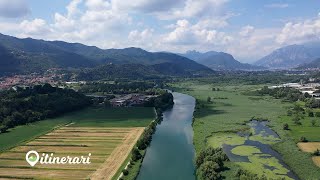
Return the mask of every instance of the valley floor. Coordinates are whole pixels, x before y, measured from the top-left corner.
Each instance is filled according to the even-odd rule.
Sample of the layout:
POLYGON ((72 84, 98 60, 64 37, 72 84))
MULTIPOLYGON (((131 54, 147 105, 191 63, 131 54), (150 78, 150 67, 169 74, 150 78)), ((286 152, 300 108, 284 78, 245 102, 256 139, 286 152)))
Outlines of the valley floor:
POLYGON ((246 163, 233 161, 225 163, 229 170, 224 171, 223 174, 227 179, 234 179, 234 175, 238 168, 248 170, 261 176, 265 174, 272 178, 278 178, 285 177, 289 169, 294 172, 293 176, 297 176, 301 179, 318 179, 320 176, 320 168, 316 166, 313 162, 310 154, 300 151, 297 145, 298 137, 303 136, 314 141, 320 141, 320 134, 314 132, 319 132, 320 126, 312 127, 308 118, 304 119, 301 126, 295 126, 286 115, 287 110, 292 104, 283 102, 268 96, 248 96, 248 92, 259 89, 263 86, 249 85, 226 85, 196 81, 187 81, 171 84, 175 90, 191 95, 197 99, 198 106, 194 114, 195 120, 193 125, 194 133, 194 144, 197 153, 209 146, 214 147, 218 147, 224 144, 229 145, 234 145, 230 151, 236 155, 249 157, 246 163), (248 145, 236 146, 242 144, 245 140, 237 134, 239 132, 250 132, 254 135, 249 137, 255 141, 270 146, 280 154, 280 158, 285 164, 273 158, 266 158, 266 154, 261 153, 259 149, 254 145, 248 145), (269 120, 268 126, 279 135, 281 140, 277 141, 273 141, 273 136, 263 136, 255 133, 247 124, 253 118, 261 118, 269 120), (292 130, 288 131, 283 130, 283 123, 288 123, 292 130), (207 102, 209 96, 212 102, 207 102), (219 91, 213 89, 219 88, 219 91))

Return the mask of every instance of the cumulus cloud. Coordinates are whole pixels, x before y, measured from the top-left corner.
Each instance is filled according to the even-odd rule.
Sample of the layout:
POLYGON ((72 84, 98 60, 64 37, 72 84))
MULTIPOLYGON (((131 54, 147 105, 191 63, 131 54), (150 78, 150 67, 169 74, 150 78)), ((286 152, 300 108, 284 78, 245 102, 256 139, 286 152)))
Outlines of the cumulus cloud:
POLYGON ((184 44, 182 45, 190 44, 188 45, 195 44, 208 44, 215 45, 224 44, 228 43, 234 39, 230 36, 226 35, 224 32, 220 32, 216 30, 212 29, 208 29, 203 27, 198 24, 192 25, 188 20, 184 19, 177 21, 175 29, 166 35, 164 40, 166 43, 177 44, 184 44))
POLYGON ((57 39, 66 41, 79 42, 90 44, 94 44, 100 46, 105 45, 104 41, 116 39, 121 37, 121 33, 125 30, 127 26, 131 24, 131 19, 128 14, 115 11, 107 0, 73 0, 66 6, 67 12, 66 14, 55 13, 54 16, 53 23, 49 24, 44 19, 25 20, 20 23, 21 30, 20 37, 38 37, 50 40, 57 39))
POLYGON ((30 13, 30 10, 26 0, 1 0, 0 3, 0 15, 1 17, 10 18, 15 18, 22 17, 30 13))
POLYGON ((142 31, 136 30, 130 31, 130 32, 128 36, 128 42, 127 46, 132 46, 139 47, 143 46, 144 48, 153 49, 156 44, 157 41, 159 41, 155 39, 158 37, 154 34, 154 29, 152 29, 146 28, 148 29, 140 30, 142 31))
POLYGON ((302 22, 295 23, 291 22, 286 23, 281 32, 277 37, 276 40, 279 44, 286 44, 301 43, 309 41, 319 40, 320 38, 320 16, 316 18, 311 20, 306 20, 302 22))
POLYGON ((237 58, 244 60, 247 62, 250 60, 256 60, 269 53, 275 49, 280 47, 280 45, 275 43, 275 40, 276 36, 280 31, 280 29, 276 28, 263 28, 259 29, 248 25, 249 26, 242 27, 240 32, 235 41, 227 46, 224 50, 232 54, 237 58))
POLYGON ((25 20, 20 23, 20 28, 23 29, 23 34, 22 32, 21 36, 31 36, 38 37, 46 34, 50 32, 50 30, 47 25, 46 23, 47 22, 42 19, 35 19, 31 21, 25 20))

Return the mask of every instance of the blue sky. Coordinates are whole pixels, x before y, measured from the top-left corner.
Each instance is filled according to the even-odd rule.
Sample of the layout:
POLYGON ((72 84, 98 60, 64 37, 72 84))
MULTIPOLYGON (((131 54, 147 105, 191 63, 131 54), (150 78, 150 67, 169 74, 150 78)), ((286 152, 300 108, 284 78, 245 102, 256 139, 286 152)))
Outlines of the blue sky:
POLYGON ((270 0, 266 1, 256 0, 136 0, 125 1, 121 0, 62 0, 54 1, 32 0, 0 0, 0 33, 11 35, 23 38, 28 37, 50 40, 63 40, 69 42, 78 42, 103 48, 122 48, 134 46, 143 48, 152 51, 161 51, 184 52, 188 50, 209 51, 222 51, 233 54, 237 60, 244 62, 252 62, 266 55, 277 48, 292 44, 298 44, 313 41, 318 41, 320 36, 320 0, 310 0, 306 1, 298 0, 270 0))

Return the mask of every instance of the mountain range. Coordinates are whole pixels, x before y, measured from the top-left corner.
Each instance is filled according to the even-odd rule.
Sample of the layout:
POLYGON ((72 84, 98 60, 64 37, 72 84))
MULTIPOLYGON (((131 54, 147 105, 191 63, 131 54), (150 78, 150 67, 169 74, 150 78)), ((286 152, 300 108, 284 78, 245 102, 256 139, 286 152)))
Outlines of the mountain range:
POLYGON ((320 43, 316 42, 310 42, 312 43, 307 43, 299 45, 291 45, 280 48, 274 51, 268 55, 255 62, 255 65, 263 66, 268 68, 271 69, 286 69, 295 68, 301 66, 301 65, 310 63, 314 60, 318 58, 320 58, 320 43))
MULTIPOLYGON (((132 66, 132 70, 136 69, 137 64, 152 69, 153 74, 164 75, 181 75, 185 76, 207 74, 215 73, 211 69, 203 65, 197 63, 187 58, 172 53, 156 52, 149 52, 139 48, 111 49, 103 49, 93 46, 88 46, 78 43, 69 43, 61 41, 50 41, 38 40, 29 38, 23 39, 0 34, 0 74, 40 72, 52 68, 99 68, 100 66, 104 67, 108 64, 122 65, 126 64, 126 68, 132 66)), ((120 67, 117 71, 123 71, 120 67)), ((145 71, 146 73, 150 71, 145 71)))
POLYGON ((179 54, 182 56, 186 57, 206 66, 214 70, 259 70, 264 69, 261 67, 252 65, 244 63, 242 63, 234 59, 234 57, 230 54, 222 52, 211 51, 203 53, 198 52, 193 50, 194 51, 188 51, 184 54, 179 54))

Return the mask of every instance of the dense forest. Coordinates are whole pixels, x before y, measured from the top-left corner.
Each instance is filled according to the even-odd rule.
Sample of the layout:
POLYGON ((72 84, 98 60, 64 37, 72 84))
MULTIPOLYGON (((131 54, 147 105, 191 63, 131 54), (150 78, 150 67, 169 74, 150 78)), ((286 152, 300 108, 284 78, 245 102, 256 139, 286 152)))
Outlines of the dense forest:
POLYGON ((4 132, 13 127, 45 119, 55 117, 64 113, 80 109, 85 107, 91 104, 91 99, 82 94, 78 93, 73 90, 67 89, 62 89, 54 87, 48 84, 43 85, 37 85, 33 87, 29 88, 19 88, 0 92, 0 133, 4 132))
POLYGON ((80 89, 79 88, 79 92, 86 93, 93 93, 100 92, 106 94, 120 94, 139 93, 152 95, 160 93, 158 92, 160 91, 164 91, 157 88, 161 87, 160 88, 164 85, 157 85, 157 84, 153 82, 141 81, 131 81, 129 82, 121 82, 107 83, 93 82, 82 85, 80 89))
POLYGON ((298 100, 304 100, 305 98, 309 98, 310 95, 308 94, 302 94, 300 91, 293 88, 286 87, 276 88, 271 89, 266 86, 259 90, 258 89, 258 93, 261 95, 269 95, 274 97, 278 99, 283 99, 292 102, 294 102, 298 100))

